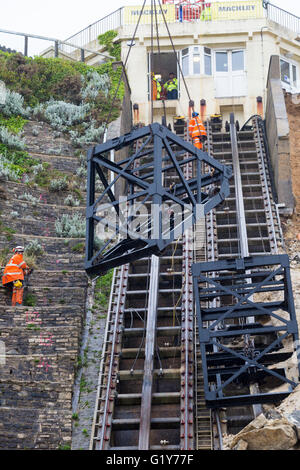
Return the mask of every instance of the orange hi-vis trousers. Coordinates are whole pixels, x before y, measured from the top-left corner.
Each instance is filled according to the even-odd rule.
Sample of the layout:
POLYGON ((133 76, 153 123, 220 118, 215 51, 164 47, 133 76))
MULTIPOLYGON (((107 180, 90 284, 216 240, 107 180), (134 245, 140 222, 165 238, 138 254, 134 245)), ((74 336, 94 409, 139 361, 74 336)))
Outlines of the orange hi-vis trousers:
POLYGON ((201 150, 203 149, 203 145, 200 139, 200 137, 196 137, 192 139, 193 143, 193 145, 197 148, 201 150))
POLYGON ((23 297, 24 289, 23 285, 20 287, 16 287, 14 284, 13 288, 12 301, 12 306, 14 306, 17 304, 22 305, 23 301, 23 297))

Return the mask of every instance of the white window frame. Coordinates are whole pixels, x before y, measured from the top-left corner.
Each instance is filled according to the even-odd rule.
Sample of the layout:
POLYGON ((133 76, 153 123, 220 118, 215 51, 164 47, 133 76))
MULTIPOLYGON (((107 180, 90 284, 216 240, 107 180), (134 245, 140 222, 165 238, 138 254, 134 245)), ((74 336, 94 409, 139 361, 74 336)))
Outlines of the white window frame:
POLYGON ((213 51, 213 55, 212 68, 213 66, 212 72, 213 76, 217 76, 217 74, 231 73, 231 74, 235 72, 247 72, 246 64, 247 60, 246 49, 240 48, 227 49, 221 48, 223 49, 214 49, 213 51), (227 53, 228 55, 228 71, 226 72, 217 72, 216 67, 216 54, 220 52, 227 53), (232 54, 235 52, 243 52, 244 54, 244 68, 238 71, 233 71, 232 68, 232 54))
POLYGON ((280 56, 280 77, 282 85, 282 87, 288 91, 294 91, 299 89, 299 72, 298 63, 295 61, 291 59, 287 58, 283 56, 280 56), (286 62, 289 66, 290 79, 290 83, 286 83, 288 82, 282 80, 281 77, 281 61, 282 61, 286 62), (294 81, 293 76, 293 67, 297 68, 296 69, 296 81, 294 81))
POLYGON ((201 77, 205 76, 212 77, 213 75, 213 50, 207 46, 194 45, 188 46, 182 49, 180 55, 180 64, 183 71, 183 57, 187 57, 188 59, 188 73, 183 75, 186 77, 201 77), (210 56, 211 62, 211 74, 205 74, 205 56, 210 56), (193 61, 195 55, 199 55, 200 61, 200 73, 194 73, 194 59, 193 61), (183 51, 188 50, 188 54, 184 56, 183 55, 183 51), (210 54, 205 52, 205 48, 210 50, 210 54), (195 54, 195 48, 199 49, 198 50, 198 54, 195 54))
MULTIPOLYGON (((212 73, 215 80, 219 77, 225 76, 227 75, 232 77, 241 73, 245 73, 245 77, 247 80, 247 52, 246 48, 241 47, 239 48, 226 48, 214 49, 213 52, 213 66, 212 64, 213 69, 212 73), (216 54, 219 52, 227 53, 228 61, 228 71, 222 72, 217 72, 216 67, 216 54), (232 54, 235 52, 243 52, 244 56, 244 68, 240 70, 236 71, 232 71, 232 54)), ((222 98, 222 96, 216 96, 216 92, 214 97, 218 98, 222 98)), ((243 94, 242 94, 241 96, 247 96, 243 94)), ((231 96, 235 98, 235 95, 231 96)), ((225 97, 230 97, 226 95, 225 97)), ((248 88, 248 83, 247 86, 248 88)))

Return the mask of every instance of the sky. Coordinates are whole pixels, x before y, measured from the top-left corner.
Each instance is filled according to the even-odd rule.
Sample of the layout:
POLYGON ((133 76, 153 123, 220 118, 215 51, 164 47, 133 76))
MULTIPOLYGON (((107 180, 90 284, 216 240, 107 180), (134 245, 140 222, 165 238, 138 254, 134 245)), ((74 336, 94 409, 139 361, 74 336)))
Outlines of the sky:
MULTIPOLYGON (((37 0, 14 0, 9 2, 4 0, 0 0, 0 5, 2 2, 0 17, 0 29, 11 30, 9 31, 24 32, 59 39, 65 39, 98 20, 102 18, 123 6, 130 5, 141 5, 143 0, 86 0, 82 1, 74 0, 52 0, 48 2, 37 0)), ((20 37, 0 33, 0 45, 4 45, 20 51, 24 51, 24 39, 20 37)), ((300 17, 300 4, 299 0, 272 0, 271 3, 292 13, 300 17)), ((34 55, 50 46, 50 43, 33 39, 29 39, 29 55, 34 55)), ((150 0, 146 2, 150 5, 150 0)))

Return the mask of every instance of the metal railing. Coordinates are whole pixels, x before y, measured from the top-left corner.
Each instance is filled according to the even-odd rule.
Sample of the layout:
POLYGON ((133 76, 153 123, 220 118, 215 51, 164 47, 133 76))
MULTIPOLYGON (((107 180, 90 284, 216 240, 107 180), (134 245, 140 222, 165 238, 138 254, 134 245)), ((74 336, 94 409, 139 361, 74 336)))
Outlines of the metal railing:
POLYGON ((266 15, 268 19, 294 32, 299 33, 300 31, 300 18, 295 15, 280 8, 267 1, 263 1, 263 6, 266 11, 266 15))
POLYGON ((106 59, 115 59, 115 58, 97 51, 86 48, 84 45, 78 46, 68 41, 62 41, 58 39, 54 38, 47 37, 26 33, 0 29, 0 33, 6 34, 23 37, 24 39, 24 56, 29 56, 29 40, 30 38, 44 41, 49 42, 54 49, 54 57, 59 57, 59 53, 64 47, 68 47, 73 49, 72 60, 78 60, 84 62, 86 53, 91 54, 98 55, 106 59), (73 52, 78 51, 77 55, 73 52))
MULTIPOLYGON (((99 35, 103 34, 108 31, 116 29, 123 25, 123 12, 124 8, 122 7, 117 10, 101 19, 95 22, 82 30, 76 34, 66 39, 66 42, 70 42, 79 48, 97 39, 99 35)), ((61 51, 71 54, 74 52, 74 48, 71 47, 65 44, 61 46, 61 51)))

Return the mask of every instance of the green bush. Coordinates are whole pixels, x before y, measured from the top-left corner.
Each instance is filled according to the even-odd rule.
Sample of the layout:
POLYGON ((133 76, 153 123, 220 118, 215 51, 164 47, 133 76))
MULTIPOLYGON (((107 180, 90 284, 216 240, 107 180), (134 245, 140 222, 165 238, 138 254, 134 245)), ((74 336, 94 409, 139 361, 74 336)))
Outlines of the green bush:
POLYGON ((38 242, 37 240, 34 240, 29 242, 25 249, 25 255, 29 256, 33 256, 37 257, 42 255, 44 252, 43 248, 42 247, 38 242))

